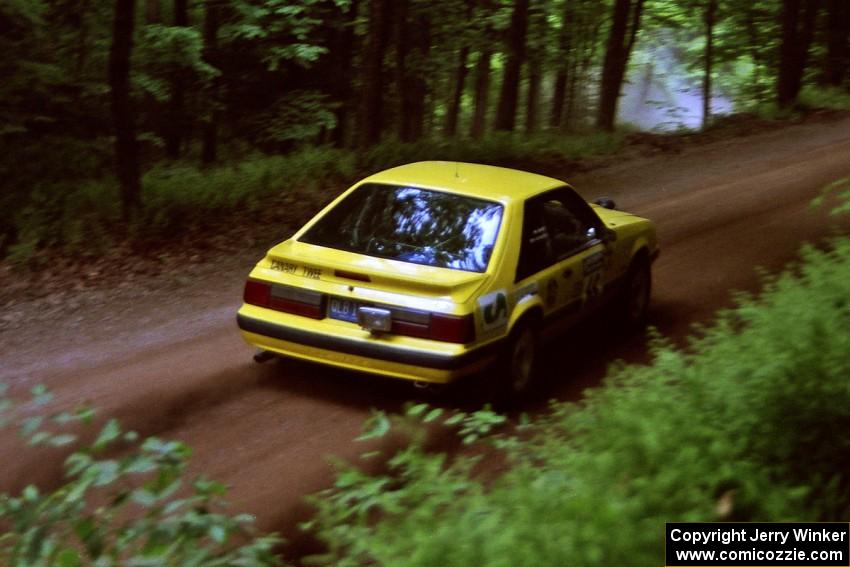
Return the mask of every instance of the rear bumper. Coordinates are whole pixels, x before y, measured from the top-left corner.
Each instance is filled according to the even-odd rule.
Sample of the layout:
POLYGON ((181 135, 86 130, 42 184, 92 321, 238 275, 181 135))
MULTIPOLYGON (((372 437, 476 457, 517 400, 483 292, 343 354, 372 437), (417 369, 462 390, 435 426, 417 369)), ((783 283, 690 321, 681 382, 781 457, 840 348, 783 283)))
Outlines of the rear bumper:
POLYGON ((499 343, 493 343, 457 354, 451 354, 400 347, 378 339, 362 340, 313 331, 260 319, 239 313, 237 317, 237 323, 246 341, 254 346, 283 355, 358 371, 411 380, 439 383, 446 383, 483 369, 495 359, 499 343))

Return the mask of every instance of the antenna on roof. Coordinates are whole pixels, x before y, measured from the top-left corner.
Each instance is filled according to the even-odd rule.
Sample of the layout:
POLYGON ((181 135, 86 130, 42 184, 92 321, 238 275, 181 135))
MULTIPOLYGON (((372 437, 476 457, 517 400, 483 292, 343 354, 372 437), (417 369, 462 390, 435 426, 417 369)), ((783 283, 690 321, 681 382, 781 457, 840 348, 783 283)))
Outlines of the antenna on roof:
POLYGON ((459 178, 459 163, 457 162, 455 162, 455 177, 458 178, 459 178))

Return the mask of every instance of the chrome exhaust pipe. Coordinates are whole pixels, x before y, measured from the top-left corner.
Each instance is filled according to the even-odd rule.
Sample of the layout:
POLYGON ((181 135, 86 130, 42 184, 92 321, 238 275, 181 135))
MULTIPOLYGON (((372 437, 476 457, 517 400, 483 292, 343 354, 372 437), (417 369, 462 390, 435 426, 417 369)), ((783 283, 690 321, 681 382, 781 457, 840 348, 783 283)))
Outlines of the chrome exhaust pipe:
POLYGON ((434 394, 438 393, 442 391, 446 388, 445 384, 427 382, 425 381, 418 380, 413 382, 413 385, 415 389, 425 392, 429 392, 434 394))

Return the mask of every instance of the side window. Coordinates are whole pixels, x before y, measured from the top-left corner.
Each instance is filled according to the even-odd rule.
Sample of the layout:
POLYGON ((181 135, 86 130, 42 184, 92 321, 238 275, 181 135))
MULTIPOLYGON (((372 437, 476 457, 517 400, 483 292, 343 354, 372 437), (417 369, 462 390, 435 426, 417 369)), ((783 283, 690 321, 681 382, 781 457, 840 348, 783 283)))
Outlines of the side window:
POLYGON ((564 187, 544 193, 525 202, 523 228, 523 238, 517 270, 516 281, 523 279, 577 252, 592 239, 588 234, 589 228, 598 228, 599 220, 588 204, 571 189, 564 187))
POLYGON ((533 199, 526 202, 524 208, 523 233, 519 261, 517 269, 516 282, 541 270, 552 264, 554 256, 549 232, 543 211, 542 203, 537 199, 533 199))
POLYGON ((545 220, 551 236, 552 246, 555 256, 561 258, 580 247, 587 242, 585 226, 581 219, 558 198, 545 201, 543 208, 545 220))
POLYGON ((587 203, 571 189, 565 187, 546 194, 547 200, 545 209, 547 213, 547 225, 552 236, 552 245, 556 256, 559 260, 576 252, 592 239, 588 231, 592 228, 599 229, 599 219, 587 203))

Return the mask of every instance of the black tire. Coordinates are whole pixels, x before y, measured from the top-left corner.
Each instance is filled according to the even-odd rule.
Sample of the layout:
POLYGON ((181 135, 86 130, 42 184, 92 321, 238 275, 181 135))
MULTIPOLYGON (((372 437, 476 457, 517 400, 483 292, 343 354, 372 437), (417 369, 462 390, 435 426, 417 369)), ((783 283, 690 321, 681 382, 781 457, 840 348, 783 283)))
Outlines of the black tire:
POLYGON ((533 390, 536 384, 541 353, 539 332, 536 325, 529 322, 520 322, 511 334, 505 351, 499 358, 495 372, 494 390, 491 398, 497 409, 510 409, 524 402, 533 390))
POLYGON ((649 261, 644 257, 639 257, 634 260, 627 273, 620 299, 618 312, 624 327, 628 332, 633 332, 646 326, 651 292, 651 267, 649 261))

